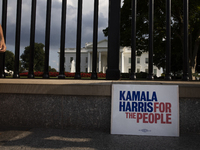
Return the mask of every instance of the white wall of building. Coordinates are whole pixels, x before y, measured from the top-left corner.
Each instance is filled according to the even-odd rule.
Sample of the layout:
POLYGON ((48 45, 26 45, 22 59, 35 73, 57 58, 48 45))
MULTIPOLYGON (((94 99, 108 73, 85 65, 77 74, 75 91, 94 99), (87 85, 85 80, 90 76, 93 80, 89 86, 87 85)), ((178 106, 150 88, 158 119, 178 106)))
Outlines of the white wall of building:
MULTIPOLYGON (((92 43, 86 43, 85 47, 81 49, 81 72, 92 72, 92 61, 93 59, 92 55, 93 47, 92 43)), ((97 72, 101 72, 106 73, 107 65, 107 40, 103 40, 98 43, 97 63, 97 72)), ((120 49, 119 68, 122 73, 126 73, 130 72, 131 66, 131 51, 130 47, 121 47, 120 49)), ((144 52, 141 56, 137 56, 136 59, 136 72, 148 72, 148 52, 144 52)), ((71 63, 73 59, 76 63, 76 49, 71 48, 67 48, 66 50, 65 48, 65 70, 66 72, 70 72, 71 70, 71 63)), ((161 76, 162 71, 155 66, 153 66, 153 73, 159 77, 160 76, 161 76)))

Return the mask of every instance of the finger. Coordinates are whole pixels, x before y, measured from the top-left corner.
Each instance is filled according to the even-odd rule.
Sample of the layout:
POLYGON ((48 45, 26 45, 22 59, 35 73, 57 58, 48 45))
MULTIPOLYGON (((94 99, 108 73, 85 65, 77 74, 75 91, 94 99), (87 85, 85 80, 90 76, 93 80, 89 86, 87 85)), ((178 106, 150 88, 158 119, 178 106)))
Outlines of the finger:
POLYGON ((0 50, 1 53, 5 52, 7 50, 0 50))
POLYGON ((5 49, 4 50, 6 49, 6 45, 4 44, 2 44, 1 49, 5 49))
POLYGON ((6 47, 5 46, 2 50, 4 53, 6 51, 6 47))
POLYGON ((4 46, 0 48, 1 53, 2 52, 5 52, 6 50, 6 46, 2 45, 4 46))

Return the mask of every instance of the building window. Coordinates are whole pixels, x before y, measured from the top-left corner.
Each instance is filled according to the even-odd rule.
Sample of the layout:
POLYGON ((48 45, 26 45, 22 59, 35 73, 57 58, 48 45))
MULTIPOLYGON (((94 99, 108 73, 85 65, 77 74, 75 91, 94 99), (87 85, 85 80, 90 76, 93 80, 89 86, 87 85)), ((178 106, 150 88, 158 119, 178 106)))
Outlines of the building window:
POLYGON ((148 69, 145 69, 145 72, 148 73, 148 69))
POLYGON ((131 63, 131 58, 129 58, 129 63, 131 63))
POLYGON ((129 73, 131 73, 131 69, 129 69, 129 73))
POLYGON ((140 58, 137 58, 137 64, 140 64, 140 58))
POLYGON ((88 57, 86 57, 86 63, 88 63, 88 57))
POLYGON ((157 75, 157 69, 154 69, 154 75, 157 75))
POLYGON ((73 57, 70 57, 70 63, 72 63, 73 59, 73 57))
POLYGON ((140 73, 140 69, 137 69, 137 73, 140 73))
POLYGON ((145 58, 145 63, 149 64, 148 63, 148 58, 145 58))
POLYGON ((88 68, 85 68, 85 72, 87 73, 88 72, 88 68))

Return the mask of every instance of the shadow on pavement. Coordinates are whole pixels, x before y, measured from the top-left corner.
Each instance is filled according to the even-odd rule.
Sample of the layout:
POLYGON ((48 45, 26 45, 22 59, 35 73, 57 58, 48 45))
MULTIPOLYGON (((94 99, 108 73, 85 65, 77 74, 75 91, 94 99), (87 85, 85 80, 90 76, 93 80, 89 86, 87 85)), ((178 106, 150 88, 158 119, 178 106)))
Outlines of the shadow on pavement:
POLYGON ((0 130, 0 150, 7 149, 27 149, 25 150, 34 149, 66 149, 77 150, 79 149, 94 150, 141 150, 145 149, 146 150, 150 149, 154 150, 159 149, 157 150, 168 149, 177 149, 186 150, 191 149, 193 150, 200 149, 200 144, 199 140, 200 138, 200 134, 183 134, 179 137, 162 137, 138 136, 116 135, 111 135, 107 132, 99 131, 95 131, 87 130, 89 131, 79 130, 73 130, 51 129, 47 129, 36 128, 28 130, 26 129, 24 130, 20 129, 16 130, 0 130))

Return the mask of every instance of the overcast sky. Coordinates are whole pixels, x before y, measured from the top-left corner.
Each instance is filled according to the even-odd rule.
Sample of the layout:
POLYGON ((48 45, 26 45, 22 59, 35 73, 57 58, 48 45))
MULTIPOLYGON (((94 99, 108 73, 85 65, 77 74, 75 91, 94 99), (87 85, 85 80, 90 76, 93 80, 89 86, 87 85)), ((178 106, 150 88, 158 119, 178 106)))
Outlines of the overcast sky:
MULTIPOLYGON (((61 14, 62 0, 52 0, 52 14, 51 21, 50 54, 50 66, 59 70, 58 65, 59 67, 58 53, 57 53, 60 47, 61 18, 61 14)), ((65 48, 76 48, 76 39, 77 17, 77 10, 78 0, 67 0, 67 8, 66 19, 67 17, 66 26, 66 37, 65 48)), ((93 20, 94 0, 83 0, 83 5, 82 28, 82 48, 86 42, 92 42, 93 36, 93 20)), ((21 36, 21 41, 20 45, 21 45, 20 53, 22 54, 25 47, 30 45, 30 31, 31 9, 31 0, 22 0, 22 13, 21 36)), ((16 10, 17 0, 8 0, 7 24, 7 35, 6 39, 7 49, 14 52, 15 50, 15 39, 16 17, 16 10)), ((47 0, 37 0, 36 24, 35 42, 41 43, 45 44, 45 37, 46 15, 46 6, 47 0)), ((102 30, 108 26, 108 4, 109 0, 99 0, 99 18, 98 41, 105 39, 102 30)), ((1 23, 2 11, 2 0, 0 2, 0 21, 1 23)))

